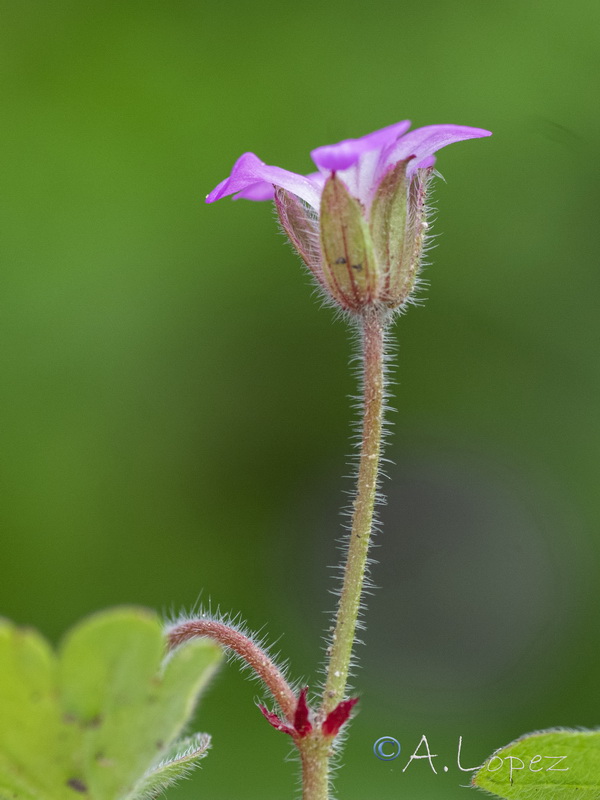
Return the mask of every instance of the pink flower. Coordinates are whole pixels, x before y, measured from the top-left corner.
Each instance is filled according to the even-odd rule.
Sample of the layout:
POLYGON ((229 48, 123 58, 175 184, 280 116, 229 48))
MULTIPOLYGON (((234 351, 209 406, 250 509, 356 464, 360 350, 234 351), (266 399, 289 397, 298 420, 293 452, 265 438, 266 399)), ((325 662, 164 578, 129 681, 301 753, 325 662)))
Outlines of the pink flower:
POLYGON ((431 125, 407 133, 411 123, 403 121, 362 137, 316 148, 310 154, 319 171, 305 176, 264 164, 254 153, 246 153, 237 160, 230 175, 207 196, 206 201, 211 203, 228 195, 253 200, 275 199, 280 220, 293 245, 327 294, 344 310, 360 313, 375 305, 383 309, 399 308, 406 300, 415 283, 426 229, 426 189, 437 151, 451 143, 491 135, 488 130, 454 125, 431 125))

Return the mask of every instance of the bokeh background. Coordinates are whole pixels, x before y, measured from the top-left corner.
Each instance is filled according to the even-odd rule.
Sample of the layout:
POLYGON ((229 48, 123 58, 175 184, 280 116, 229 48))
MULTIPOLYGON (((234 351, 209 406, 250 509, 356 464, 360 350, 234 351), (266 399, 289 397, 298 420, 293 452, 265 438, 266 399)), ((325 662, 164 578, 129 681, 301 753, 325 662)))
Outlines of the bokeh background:
MULTIPOLYGON (((348 470, 352 349, 345 326, 314 300, 308 278, 276 229, 270 205, 225 201, 207 208, 202 199, 246 149, 293 171, 310 171, 309 149, 409 118, 417 125, 449 122, 490 128, 493 138, 453 145, 438 160, 436 243, 423 304, 398 321, 394 429, 374 584, 356 685, 362 699, 337 787, 344 800, 464 797, 469 776, 456 768, 457 737, 464 736, 463 766, 476 766, 493 750, 524 732, 553 725, 597 725, 598 573, 600 562, 600 328, 598 112, 600 7, 596 2, 444 0, 393 2, 245 2, 21 0, 1 3, 1 186, 0 399, 1 503, 0 614, 39 628, 54 642, 81 615, 116 604, 142 604, 168 613, 202 600, 242 614, 291 660, 293 674, 315 685, 330 595, 348 470), (372 743, 383 734, 397 737, 404 751, 393 764, 375 759, 372 743), (401 770, 424 733, 437 756, 438 776, 423 761, 401 770)), ((175 798, 280 798, 293 796, 296 778, 287 740, 267 726, 253 704, 259 690, 229 664, 206 696, 195 724, 214 736, 214 749, 201 772, 170 795, 175 798)))

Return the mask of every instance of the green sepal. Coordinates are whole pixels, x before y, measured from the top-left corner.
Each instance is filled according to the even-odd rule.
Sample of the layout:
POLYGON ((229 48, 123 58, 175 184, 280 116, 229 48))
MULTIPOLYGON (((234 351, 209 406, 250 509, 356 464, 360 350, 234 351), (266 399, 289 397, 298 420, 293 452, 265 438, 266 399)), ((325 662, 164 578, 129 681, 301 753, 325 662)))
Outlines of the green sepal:
POLYGON ((320 222, 320 231, 323 256, 323 272, 325 280, 331 293, 341 306, 346 309, 359 310, 372 301, 376 297, 378 283, 377 266, 369 226, 361 203, 351 196, 343 182, 333 174, 325 183, 321 199, 320 222))
POLYGON ((506 800, 598 800, 600 796, 600 731, 573 731, 556 729, 529 734, 518 739, 490 756, 472 778, 473 785, 506 800))
POLYGON ((318 230, 318 222, 314 214, 314 210, 310 208, 294 194, 277 186, 274 198, 279 219, 291 243, 309 269, 319 278, 321 254, 318 230))
POLYGON ((400 162, 384 176, 379 185, 371 206, 370 225, 377 261, 382 271, 381 293, 388 305, 395 306, 404 300, 406 284, 411 282, 408 272, 411 263, 406 264, 406 235, 408 211, 408 186, 406 171, 409 160, 400 162))

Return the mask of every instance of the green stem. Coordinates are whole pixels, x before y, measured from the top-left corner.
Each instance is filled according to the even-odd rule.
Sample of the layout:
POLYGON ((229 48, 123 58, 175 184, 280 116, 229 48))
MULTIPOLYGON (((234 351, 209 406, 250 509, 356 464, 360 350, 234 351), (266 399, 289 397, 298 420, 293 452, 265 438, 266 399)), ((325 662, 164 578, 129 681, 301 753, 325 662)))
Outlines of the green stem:
POLYGON ((326 683, 323 698, 322 710, 325 715, 344 699, 351 662, 369 549, 377 491, 381 450, 385 391, 385 331, 387 314, 373 310, 362 316, 363 396, 363 414, 362 437, 356 495, 353 506, 352 523, 344 571, 344 577, 330 649, 326 683))
MULTIPOLYGON (((318 717, 321 722, 344 698, 349 674, 366 569, 377 491, 381 451, 385 389, 385 332, 388 316, 386 312, 370 309, 361 318, 363 372, 362 371, 363 409, 362 436, 356 494, 353 506, 352 523, 344 570, 344 576, 331 643, 328 653, 329 660, 326 681, 321 708, 318 717)), ((299 743, 303 772, 303 800, 329 800, 329 764, 332 753, 331 743, 317 733, 299 743)))
POLYGON ((310 735, 298 743, 301 758, 302 770, 302 800, 329 800, 329 761, 331 753, 331 743, 316 731, 314 735, 310 735))

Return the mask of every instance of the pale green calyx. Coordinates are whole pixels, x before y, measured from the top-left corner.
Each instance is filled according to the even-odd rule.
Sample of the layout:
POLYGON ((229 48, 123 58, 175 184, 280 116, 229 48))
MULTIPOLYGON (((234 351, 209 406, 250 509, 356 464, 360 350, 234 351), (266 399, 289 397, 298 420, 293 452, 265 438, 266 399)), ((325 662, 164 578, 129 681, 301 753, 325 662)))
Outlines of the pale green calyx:
POLYGON ((396 308, 406 300, 414 286, 419 264, 423 241, 423 233, 426 228, 423 203, 419 204, 418 177, 409 185, 406 175, 407 161, 401 161, 383 178, 378 188, 371 208, 370 227, 376 252, 380 286, 379 293, 382 303, 391 308, 396 308))
POLYGON ((320 231, 323 260, 323 273, 330 292, 344 308, 358 310, 370 304, 375 300, 378 288, 378 268, 369 226, 361 203, 351 196, 344 183, 333 174, 325 183, 321 200, 320 231))
POLYGON ((334 172, 327 180, 322 191, 319 216, 296 196, 280 188, 276 189, 275 200, 280 221, 292 244, 325 291, 342 309, 360 314, 373 307, 392 310, 401 307, 411 295, 418 274, 427 224, 425 218, 425 195, 430 169, 420 169, 410 178, 406 177, 409 159, 398 163, 386 173, 378 185, 369 210, 351 194, 344 182, 334 172))

